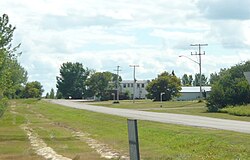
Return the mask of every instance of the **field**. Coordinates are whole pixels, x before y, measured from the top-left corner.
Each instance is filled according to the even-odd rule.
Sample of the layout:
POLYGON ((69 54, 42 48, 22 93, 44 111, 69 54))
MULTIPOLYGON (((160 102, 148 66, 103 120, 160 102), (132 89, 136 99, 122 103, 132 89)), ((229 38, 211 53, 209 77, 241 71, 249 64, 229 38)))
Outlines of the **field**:
POLYGON ((214 113, 207 112, 207 110, 205 102, 191 101, 179 101, 157 102, 153 102, 150 100, 138 100, 134 103, 131 101, 122 101, 121 100, 119 104, 113 104, 112 101, 98 102, 94 102, 88 103, 92 105, 103 106, 114 108, 124 108, 140 110, 155 112, 184 114, 193 115, 204 116, 208 117, 219 118, 237 120, 246 121, 250 121, 250 105, 241 107, 229 108, 223 109, 222 112, 214 113), (245 116, 238 116, 240 115, 247 115, 245 116))
MULTIPOLYGON (((97 113, 69 108, 64 107, 43 101, 33 100, 19 100, 17 101, 11 101, 12 105, 7 110, 4 115, 0 120, 0 159, 43 159, 42 154, 38 151, 43 151, 43 155, 48 156, 63 156, 72 159, 81 159, 91 160, 106 159, 108 152, 115 159, 128 159, 127 119, 125 118, 97 113), (54 152, 48 152, 49 149, 53 149, 54 152), (48 150, 43 150, 46 146, 48 150)), ((190 127, 180 125, 164 124, 145 121, 138 121, 139 133, 140 151, 142 159, 146 160, 151 159, 188 159, 193 160, 208 159, 248 159, 250 156, 250 135, 246 134, 227 131, 190 127)), ((179 104, 174 107, 178 108, 184 107, 179 104)), ((147 109, 156 108, 148 106, 147 109)), ((137 108, 143 108, 144 104, 137 108)), ((163 104, 162 108, 167 107, 163 104)))

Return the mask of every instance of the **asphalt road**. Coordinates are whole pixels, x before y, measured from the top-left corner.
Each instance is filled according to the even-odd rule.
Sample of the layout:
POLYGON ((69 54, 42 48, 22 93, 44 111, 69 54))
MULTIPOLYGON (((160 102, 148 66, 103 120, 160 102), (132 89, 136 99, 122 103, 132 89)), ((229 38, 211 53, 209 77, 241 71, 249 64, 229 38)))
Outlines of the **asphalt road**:
POLYGON ((245 133, 250 133, 250 122, 231 120, 222 119, 197 116, 179 114, 165 113, 158 113, 152 112, 142 111, 127 109, 121 109, 104 107, 98 106, 88 105, 84 103, 77 102, 66 100, 49 100, 50 102, 73 108, 82 109, 90 111, 97 112, 114 115, 120 116, 132 119, 145 120, 158 122, 165 123, 178 124, 197 127, 208 128, 226 130, 245 133))

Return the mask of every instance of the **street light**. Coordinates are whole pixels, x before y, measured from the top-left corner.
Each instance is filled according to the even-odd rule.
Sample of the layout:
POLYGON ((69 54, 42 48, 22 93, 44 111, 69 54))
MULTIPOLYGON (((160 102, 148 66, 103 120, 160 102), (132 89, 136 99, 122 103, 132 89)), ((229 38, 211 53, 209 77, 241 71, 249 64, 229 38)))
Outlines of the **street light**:
POLYGON ((160 99, 162 104, 162 98, 163 100, 162 96, 166 93, 162 92, 160 94, 160 99))
POLYGON ((199 65, 199 70, 200 78, 199 76, 200 86, 200 98, 202 98, 202 85, 201 72, 201 60, 198 62, 184 55, 180 55, 179 57, 184 57, 190 60, 199 65))

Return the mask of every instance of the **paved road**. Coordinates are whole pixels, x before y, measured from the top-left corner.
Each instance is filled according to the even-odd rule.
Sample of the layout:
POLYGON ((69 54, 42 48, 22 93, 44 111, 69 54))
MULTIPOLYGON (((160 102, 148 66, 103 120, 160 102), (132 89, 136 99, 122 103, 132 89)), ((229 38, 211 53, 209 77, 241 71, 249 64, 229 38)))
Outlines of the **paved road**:
POLYGON ((50 100, 50 102, 58 104, 69 107, 81 109, 108 114, 116 115, 133 119, 145 120, 166 123, 179 124, 183 125, 199 127, 208 128, 219 129, 239 132, 246 133, 250 133, 250 122, 239 121, 233 120, 229 120, 214 118, 204 117, 200 116, 184 115, 180 114, 164 113, 159 113, 142 111, 127 109, 122 109, 112 108, 97 106, 88 105, 83 103, 75 102, 67 100, 50 100))

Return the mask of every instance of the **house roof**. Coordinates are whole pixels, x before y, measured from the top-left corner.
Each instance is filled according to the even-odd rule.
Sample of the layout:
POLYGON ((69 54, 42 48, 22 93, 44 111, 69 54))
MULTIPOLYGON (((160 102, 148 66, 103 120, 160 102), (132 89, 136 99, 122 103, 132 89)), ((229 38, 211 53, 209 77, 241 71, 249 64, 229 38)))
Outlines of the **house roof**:
MULTIPOLYGON (((183 89, 179 92, 183 93, 186 92, 191 93, 195 93, 200 92, 200 87, 198 86, 185 86, 181 88, 183 89)), ((204 91, 205 89, 206 92, 211 91, 211 86, 202 86, 202 91, 204 91)))
POLYGON ((249 84, 250 84, 250 72, 244 72, 244 74, 249 84))

